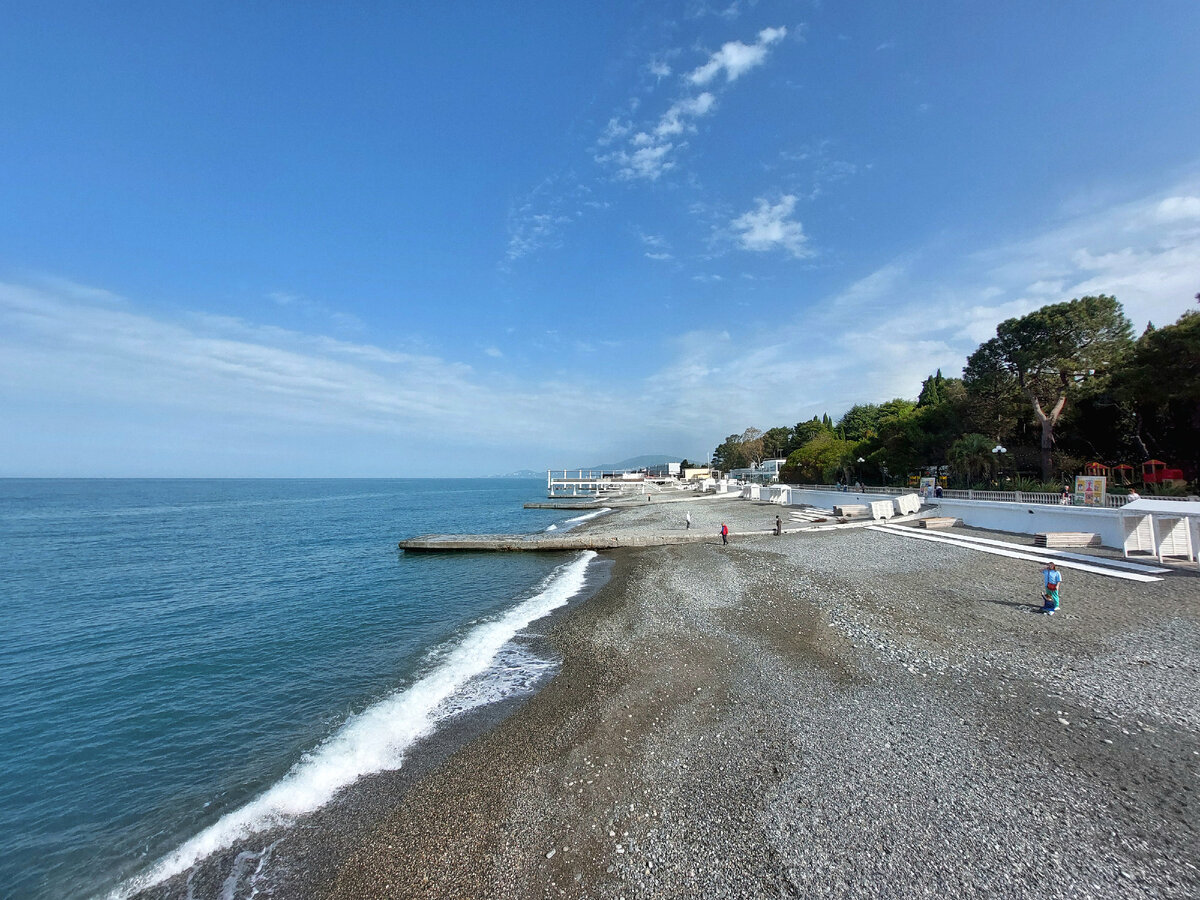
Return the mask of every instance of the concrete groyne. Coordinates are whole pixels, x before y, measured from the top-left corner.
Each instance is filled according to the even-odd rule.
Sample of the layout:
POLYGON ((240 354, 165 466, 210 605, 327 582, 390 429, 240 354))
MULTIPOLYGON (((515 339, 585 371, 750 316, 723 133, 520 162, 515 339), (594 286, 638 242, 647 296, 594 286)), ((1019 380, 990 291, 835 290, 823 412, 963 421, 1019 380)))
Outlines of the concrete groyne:
MULTIPOLYGON (((559 536, 527 535, 462 535, 428 534, 399 541, 398 548, 406 552, 539 552, 617 549, 699 543, 720 543, 720 536, 693 532, 674 534, 635 534, 595 533, 568 534, 559 536)), ((757 532, 739 532, 739 538, 750 534, 771 534, 770 530, 757 532)))

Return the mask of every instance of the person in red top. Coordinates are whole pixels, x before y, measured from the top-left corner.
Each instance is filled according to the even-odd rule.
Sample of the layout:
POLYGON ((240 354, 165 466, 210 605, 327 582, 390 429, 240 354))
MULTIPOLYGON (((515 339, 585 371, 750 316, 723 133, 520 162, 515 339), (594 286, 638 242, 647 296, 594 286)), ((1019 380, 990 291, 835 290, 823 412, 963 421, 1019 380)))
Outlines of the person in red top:
POLYGON ((728 542, 728 538, 729 530, 726 524, 722 522, 720 533, 722 540, 723 545, 726 545, 728 542))

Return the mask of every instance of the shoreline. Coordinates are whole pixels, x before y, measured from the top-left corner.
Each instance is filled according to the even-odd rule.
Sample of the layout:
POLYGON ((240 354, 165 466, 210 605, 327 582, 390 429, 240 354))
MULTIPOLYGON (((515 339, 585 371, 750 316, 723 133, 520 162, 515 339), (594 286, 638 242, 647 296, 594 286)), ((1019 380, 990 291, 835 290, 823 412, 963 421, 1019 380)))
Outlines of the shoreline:
MULTIPOLYGON (((563 661, 551 638, 555 625, 604 588, 611 574, 612 560, 597 557, 589 562, 582 587, 563 605, 536 619, 508 643, 529 649, 534 657, 547 661, 549 667, 525 691, 463 711, 439 722, 436 728, 407 748, 401 768, 370 773, 340 790, 332 801, 284 825, 258 831, 206 856, 182 872, 128 895, 134 898, 242 897, 265 889, 278 896, 302 898, 327 896, 325 889, 339 865, 357 848, 360 837, 373 820, 385 814, 388 805, 401 800, 414 784, 446 762, 465 745, 491 731, 533 699, 559 671, 563 661)), ((562 565, 579 555, 563 554, 562 565)))

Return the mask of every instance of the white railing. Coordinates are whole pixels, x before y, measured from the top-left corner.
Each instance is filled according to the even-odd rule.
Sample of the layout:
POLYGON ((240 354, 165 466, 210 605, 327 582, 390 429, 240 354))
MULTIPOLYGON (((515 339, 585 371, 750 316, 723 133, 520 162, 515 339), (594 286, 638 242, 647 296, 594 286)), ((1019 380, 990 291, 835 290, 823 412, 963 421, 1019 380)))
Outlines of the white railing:
MULTIPOLYGON (((1033 504, 1058 505, 1061 501, 1061 494, 1055 493, 1012 491, 998 491, 943 489, 943 498, 979 501, 1010 502, 1033 504)), ((863 490, 857 493, 877 494, 889 496, 911 493, 921 493, 915 488, 899 488, 884 486, 864 486, 863 490)), ((1122 495, 1106 494, 1104 508, 1119 508, 1130 502, 1128 496, 1122 495)), ((843 492, 843 488, 837 485, 815 484, 788 485, 805 490, 843 492)), ((1186 497, 1163 496, 1153 495, 1154 500, 1186 500, 1186 497)), ((855 492, 851 486, 848 491, 855 492)))

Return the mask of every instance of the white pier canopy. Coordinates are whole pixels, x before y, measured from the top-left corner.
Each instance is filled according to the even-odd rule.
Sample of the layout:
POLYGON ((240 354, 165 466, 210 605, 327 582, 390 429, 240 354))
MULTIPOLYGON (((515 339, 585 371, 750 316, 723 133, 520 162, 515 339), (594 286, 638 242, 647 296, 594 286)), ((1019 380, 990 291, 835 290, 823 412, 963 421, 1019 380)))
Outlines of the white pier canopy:
POLYGON ((1144 498, 1129 503, 1119 509, 1124 539, 1124 556, 1129 557, 1131 553, 1147 553, 1157 557, 1161 563, 1168 557, 1190 561, 1197 557, 1197 549, 1200 545, 1200 502, 1167 500, 1144 498))

